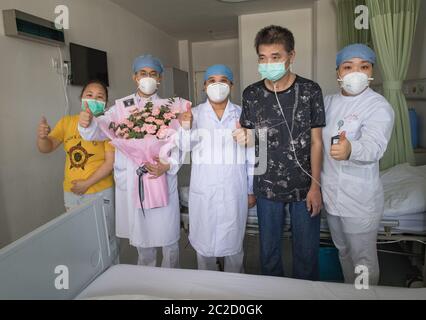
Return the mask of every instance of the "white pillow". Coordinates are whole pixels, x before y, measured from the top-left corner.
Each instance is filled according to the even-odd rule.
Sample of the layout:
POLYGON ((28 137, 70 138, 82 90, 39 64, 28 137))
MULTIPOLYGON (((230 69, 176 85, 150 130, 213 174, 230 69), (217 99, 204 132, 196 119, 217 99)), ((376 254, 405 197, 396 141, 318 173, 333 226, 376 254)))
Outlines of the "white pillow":
POLYGON ((385 207, 385 216, 398 216, 407 214, 420 213, 426 212, 426 166, 420 167, 412 167, 406 163, 402 165, 399 165, 384 172, 381 177, 384 189, 385 207))

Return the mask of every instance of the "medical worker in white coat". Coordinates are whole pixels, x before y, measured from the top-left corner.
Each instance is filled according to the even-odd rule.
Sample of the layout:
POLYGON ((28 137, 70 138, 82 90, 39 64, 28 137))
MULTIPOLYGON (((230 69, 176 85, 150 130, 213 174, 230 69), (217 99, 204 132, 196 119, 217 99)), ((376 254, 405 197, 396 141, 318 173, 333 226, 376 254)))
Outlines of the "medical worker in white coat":
POLYGON ((247 149, 238 145, 234 139, 233 133, 238 127, 241 111, 241 107, 232 103, 229 98, 234 79, 232 71, 225 65, 215 65, 207 69, 205 76, 205 90, 208 96, 208 100, 185 115, 184 120, 192 123, 192 129, 184 132, 191 135, 182 138, 184 151, 192 150, 192 168, 189 199, 189 241, 197 253, 198 269, 203 270, 217 270, 216 261, 218 257, 224 257, 224 272, 243 273, 243 260, 244 256, 243 243, 248 212, 248 208, 255 206, 255 199, 252 189, 252 174, 254 158, 254 148, 247 149), (247 155, 251 156, 250 162, 247 155))
MULTIPOLYGON (((116 187, 116 230, 118 238, 126 238, 130 240, 130 244, 137 248, 139 256, 138 263, 140 265, 155 267, 157 262, 157 248, 162 248, 163 258, 161 266, 165 268, 179 268, 179 263, 180 211, 177 184, 177 174, 180 168, 178 161, 171 165, 163 164, 162 161, 145 166, 153 177, 159 177, 166 173, 169 190, 169 203, 167 207, 151 209, 145 209, 143 214, 142 209, 137 209, 133 197, 133 193, 137 166, 116 148, 116 155, 114 167, 114 172, 116 187)), ((164 68, 158 59, 150 55, 146 55, 137 58, 133 65, 133 79, 138 87, 137 93, 116 101, 116 105, 112 106, 106 113, 104 117, 114 118, 120 112, 120 108, 126 108, 134 105, 142 109, 147 102, 159 99, 157 92, 164 68)), ((80 115, 79 131, 82 137, 88 141, 103 140, 107 138, 96 124, 89 113, 83 111, 80 115)), ((177 148, 171 152, 176 155, 177 148)))
POLYGON ((341 93, 325 98, 327 125, 323 130, 324 151, 324 162, 322 174, 322 188, 327 218, 333 241, 338 250, 346 283, 353 283, 358 275, 368 276, 369 285, 377 285, 379 281, 379 266, 377 252, 377 236, 381 219, 384 212, 384 198, 382 185, 379 174, 379 160, 383 157, 392 133, 394 121, 394 111, 386 99, 368 87, 372 79, 376 56, 373 50, 363 44, 354 44, 343 49, 337 56, 337 75, 341 88, 341 93))

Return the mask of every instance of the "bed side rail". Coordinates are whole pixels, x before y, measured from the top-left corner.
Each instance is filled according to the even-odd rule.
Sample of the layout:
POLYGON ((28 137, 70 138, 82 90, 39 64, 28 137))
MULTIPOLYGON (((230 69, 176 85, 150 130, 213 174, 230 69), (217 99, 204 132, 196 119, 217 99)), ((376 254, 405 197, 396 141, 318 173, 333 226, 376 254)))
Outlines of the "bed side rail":
POLYGON ((71 211, 61 216, 6 247, 0 251, 0 299, 41 300, 50 299, 54 300, 73 299, 97 277, 109 267, 113 258, 110 251, 105 213, 103 209, 103 198, 98 198, 71 211))

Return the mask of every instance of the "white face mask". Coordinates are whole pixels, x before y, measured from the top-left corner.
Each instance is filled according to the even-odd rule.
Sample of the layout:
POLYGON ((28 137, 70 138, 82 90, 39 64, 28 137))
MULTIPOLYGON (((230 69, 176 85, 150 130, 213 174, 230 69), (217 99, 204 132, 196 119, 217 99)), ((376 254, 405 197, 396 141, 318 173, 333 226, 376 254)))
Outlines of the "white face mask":
POLYGON ((217 83, 210 84, 207 88, 207 94, 210 100, 215 103, 221 103, 225 101, 229 96, 230 92, 230 87, 228 84, 224 83, 217 82, 217 83))
POLYGON ((151 95, 155 93, 157 91, 158 87, 158 82, 154 78, 148 77, 146 77, 139 80, 139 89, 146 95, 151 95))
POLYGON ((368 78, 368 77, 365 73, 359 72, 355 72, 348 74, 341 79, 341 77, 338 81, 340 82, 341 88, 345 90, 348 94, 356 96, 363 92, 368 86, 369 88, 370 81, 371 81, 375 80, 372 78, 368 78))

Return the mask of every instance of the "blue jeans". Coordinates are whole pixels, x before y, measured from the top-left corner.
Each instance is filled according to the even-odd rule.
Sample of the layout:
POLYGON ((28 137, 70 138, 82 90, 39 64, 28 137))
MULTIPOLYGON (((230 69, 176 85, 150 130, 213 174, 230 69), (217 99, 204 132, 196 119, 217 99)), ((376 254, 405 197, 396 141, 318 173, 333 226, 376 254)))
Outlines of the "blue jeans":
MULTIPOLYGON (((312 280, 314 281, 319 279, 319 264, 320 232, 320 216, 311 219, 311 213, 307 210, 305 201, 299 202, 289 203, 289 210, 291 217, 292 245, 293 257, 293 277, 297 279, 312 280)), ((261 270, 263 275, 274 276, 284 276, 284 270, 282 260, 282 237, 286 213, 285 209, 286 203, 277 201, 273 201, 263 198, 257 198, 257 209, 260 238, 260 250, 261 270)))

